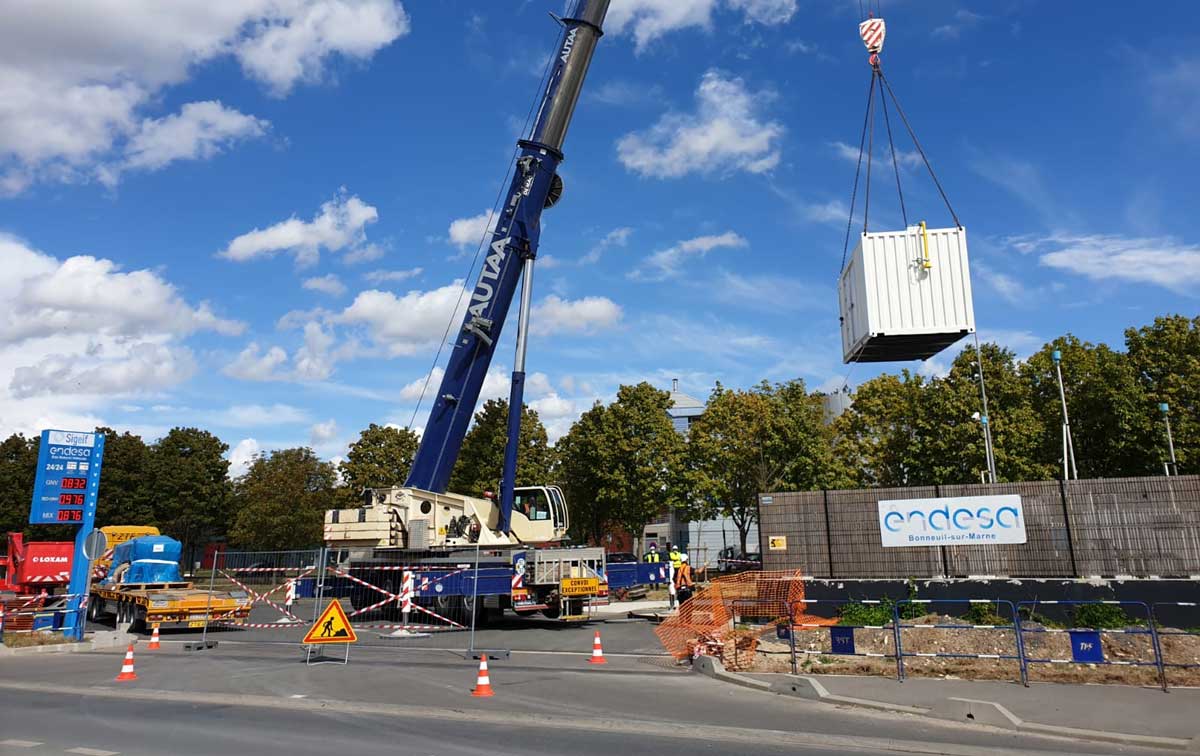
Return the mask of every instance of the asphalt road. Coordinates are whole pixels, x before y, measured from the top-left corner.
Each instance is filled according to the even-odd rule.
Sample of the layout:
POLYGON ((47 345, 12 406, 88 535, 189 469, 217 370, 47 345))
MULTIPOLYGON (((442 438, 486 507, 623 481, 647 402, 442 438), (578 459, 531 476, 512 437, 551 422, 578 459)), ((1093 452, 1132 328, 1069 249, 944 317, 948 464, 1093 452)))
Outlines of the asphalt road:
POLYGON ((162 651, 137 650, 137 682, 113 683, 123 655, 119 652, 5 658, 0 673, 0 753, 232 754, 285 753, 349 756, 356 754, 530 754, 697 753, 701 754, 798 753, 1136 753, 1127 749, 954 725, 916 717, 842 708, 739 688, 675 668, 666 658, 641 655, 638 649, 655 647, 651 626, 640 622, 601 626, 611 661, 601 668, 587 664, 592 628, 527 628, 477 637, 481 644, 536 647, 490 665, 495 698, 471 698, 477 664, 439 646, 464 645, 465 635, 437 636, 400 647, 353 647, 349 665, 305 666, 298 646, 227 641, 212 651, 188 654, 177 639, 168 638, 162 651))

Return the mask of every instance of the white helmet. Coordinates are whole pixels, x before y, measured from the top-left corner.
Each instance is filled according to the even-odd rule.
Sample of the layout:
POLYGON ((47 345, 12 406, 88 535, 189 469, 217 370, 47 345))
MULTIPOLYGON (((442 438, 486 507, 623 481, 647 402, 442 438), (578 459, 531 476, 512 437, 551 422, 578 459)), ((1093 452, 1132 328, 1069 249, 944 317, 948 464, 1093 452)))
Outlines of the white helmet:
POLYGON ((688 555, 685 553, 686 554, 682 554, 680 558, 682 562, 687 562, 688 560, 688 555))

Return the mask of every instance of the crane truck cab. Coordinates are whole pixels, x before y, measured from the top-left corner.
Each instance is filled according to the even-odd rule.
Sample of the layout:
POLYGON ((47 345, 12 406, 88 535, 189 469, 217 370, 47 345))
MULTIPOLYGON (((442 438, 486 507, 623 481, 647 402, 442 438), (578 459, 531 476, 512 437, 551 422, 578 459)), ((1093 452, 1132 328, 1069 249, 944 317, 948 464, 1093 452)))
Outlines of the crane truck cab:
POLYGON ((336 548, 397 548, 423 550, 444 547, 480 546, 497 547, 558 544, 566 541, 570 515, 562 491, 558 486, 533 486, 516 488, 509 533, 499 532, 500 504, 494 500, 451 493, 437 493, 411 487, 395 486, 363 490, 363 505, 357 508, 328 510, 325 516, 324 539, 329 546, 336 548))

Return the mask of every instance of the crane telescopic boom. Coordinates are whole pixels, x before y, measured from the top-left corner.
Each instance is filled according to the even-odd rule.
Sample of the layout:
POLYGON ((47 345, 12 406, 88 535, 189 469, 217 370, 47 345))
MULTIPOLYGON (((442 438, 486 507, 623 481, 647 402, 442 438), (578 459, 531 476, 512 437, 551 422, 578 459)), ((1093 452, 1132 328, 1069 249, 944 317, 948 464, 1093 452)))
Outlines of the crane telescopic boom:
POLYGON ((558 19, 564 30, 530 135, 518 142, 519 152, 511 184, 490 235, 485 260, 474 288, 405 486, 441 493, 446 491, 452 469, 458 456, 519 281, 521 286, 516 350, 509 403, 508 435, 501 486, 501 513, 496 531, 508 533, 513 501, 513 490, 523 398, 525 359, 534 262, 539 244, 541 212, 560 198, 563 184, 555 171, 563 159, 562 146, 611 0, 577 0, 569 17, 558 19))

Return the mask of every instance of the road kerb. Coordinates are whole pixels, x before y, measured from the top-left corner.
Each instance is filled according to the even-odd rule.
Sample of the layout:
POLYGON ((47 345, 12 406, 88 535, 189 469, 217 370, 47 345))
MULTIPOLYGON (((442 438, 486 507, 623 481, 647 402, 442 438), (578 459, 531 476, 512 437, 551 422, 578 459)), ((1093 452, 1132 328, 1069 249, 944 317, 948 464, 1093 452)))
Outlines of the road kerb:
POLYGON ((725 670, 719 659, 711 657, 697 657, 693 666, 694 671, 725 682, 745 687, 833 704, 840 704, 923 716, 966 724, 994 727, 1032 734, 1128 745, 1172 749, 1200 753, 1200 736, 1189 739, 1133 734, 1037 723, 1024 721, 999 703, 979 700, 950 697, 931 709, 831 694, 815 678, 786 675, 780 675, 783 679, 768 683, 725 670))

